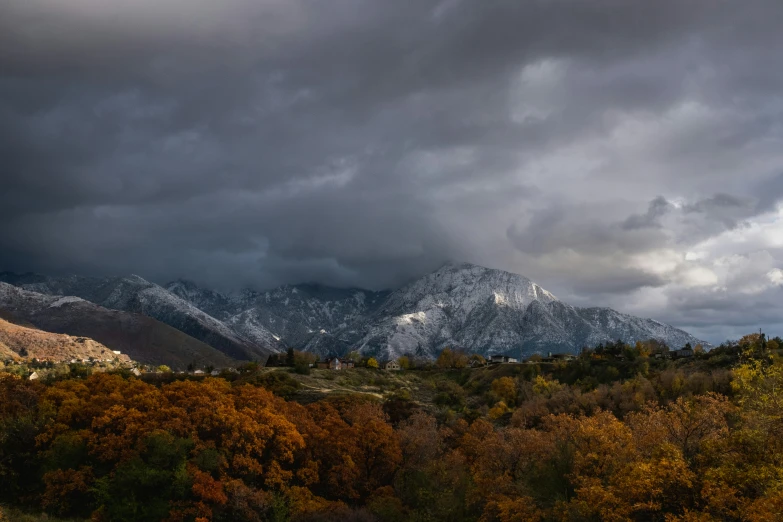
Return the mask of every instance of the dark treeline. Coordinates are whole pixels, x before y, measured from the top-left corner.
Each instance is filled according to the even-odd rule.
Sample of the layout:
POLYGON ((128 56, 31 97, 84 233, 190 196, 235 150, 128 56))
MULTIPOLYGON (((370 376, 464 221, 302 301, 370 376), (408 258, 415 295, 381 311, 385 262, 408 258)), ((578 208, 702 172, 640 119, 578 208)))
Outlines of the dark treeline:
POLYGON ((93 521, 405 521, 751 521, 781 520, 783 509, 783 372, 777 342, 753 335, 684 361, 657 360, 645 344, 588 351, 574 361, 551 364, 502 365, 495 368, 423 370, 432 374, 433 404, 417 403, 401 392, 382 401, 358 393, 305 404, 286 399, 296 387, 286 370, 221 378, 148 382, 119 373, 103 373, 42 383, 7 375, 0 377, 0 504, 93 521))

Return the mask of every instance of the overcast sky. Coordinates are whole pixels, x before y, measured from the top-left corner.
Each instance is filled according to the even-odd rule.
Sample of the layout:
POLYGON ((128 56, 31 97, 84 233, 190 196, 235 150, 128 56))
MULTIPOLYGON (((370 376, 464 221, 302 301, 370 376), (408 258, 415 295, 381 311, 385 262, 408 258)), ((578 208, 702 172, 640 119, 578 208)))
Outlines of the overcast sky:
POLYGON ((378 288, 396 286, 453 259, 523 273, 571 304, 604 306, 669 322, 715 343, 762 327, 783 336, 783 4, 778 0, 441 0, 133 0, 0 0, 0 269, 58 274, 138 274, 160 283, 180 276, 225 289, 307 281, 378 288))

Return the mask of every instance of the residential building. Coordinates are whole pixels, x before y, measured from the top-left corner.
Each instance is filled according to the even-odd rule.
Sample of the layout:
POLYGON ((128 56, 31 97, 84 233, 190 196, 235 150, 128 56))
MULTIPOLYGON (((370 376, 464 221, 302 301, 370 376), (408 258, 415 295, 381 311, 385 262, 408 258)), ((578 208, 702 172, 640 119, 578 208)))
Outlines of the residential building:
POLYGON ((399 363, 395 360, 390 360, 385 362, 382 366, 384 370, 393 371, 398 371, 402 369, 399 363))
POLYGON ((505 355, 499 354, 490 356, 488 363, 497 364, 517 363, 518 359, 505 355))
POLYGON ((694 355, 694 350, 690 348, 684 348, 682 349, 676 350, 669 352, 674 358, 686 357, 690 357, 694 355))
POLYGON ((339 370, 350 369, 355 367, 354 361, 350 359, 331 358, 323 362, 318 362, 317 365, 318 368, 325 368, 335 370, 339 370))

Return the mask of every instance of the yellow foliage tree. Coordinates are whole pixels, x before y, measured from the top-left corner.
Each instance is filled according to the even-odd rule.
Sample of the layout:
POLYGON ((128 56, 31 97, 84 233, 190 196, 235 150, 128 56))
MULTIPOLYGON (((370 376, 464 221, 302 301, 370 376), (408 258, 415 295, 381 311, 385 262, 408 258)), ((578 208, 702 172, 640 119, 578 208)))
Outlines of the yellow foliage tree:
POLYGON ((516 403, 517 395, 517 389, 516 382, 513 378, 505 376, 494 380, 491 384, 491 391, 499 400, 504 402, 507 405, 513 405, 516 403))

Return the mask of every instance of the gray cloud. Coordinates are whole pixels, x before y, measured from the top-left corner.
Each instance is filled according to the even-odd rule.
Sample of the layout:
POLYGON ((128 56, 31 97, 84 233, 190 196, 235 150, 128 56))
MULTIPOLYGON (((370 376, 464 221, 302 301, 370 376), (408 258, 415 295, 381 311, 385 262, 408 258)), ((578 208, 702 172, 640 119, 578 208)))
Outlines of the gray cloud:
POLYGON ((646 228, 659 228, 662 226, 659 221, 660 218, 668 213, 672 210, 673 205, 663 197, 659 196, 650 202, 647 212, 643 214, 634 214, 628 217, 621 225, 624 230, 634 230, 646 228))
POLYGON ((751 325, 759 316, 751 306, 737 320, 720 311, 688 319, 694 298, 719 307, 722 295, 752 284, 726 273, 726 258, 767 252, 764 263, 745 267, 762 297, 780 290, 758 283, 783 262, 774 240, 783 164, 783 73, 775 66, 783 50, 779 21, 783 8, 778 0, 715 4, 706 0, 520 2, 313 0, 224 1, 144 0, 133 2, 12 0, 0 3, 0 269, 104 273, 136 272, 159 281, 181 276, 224 287, 263 286, 307 280, 380 288, 400 284, 452 258, 523 272, 567 299, 666 318, 684 326, 751 325))

